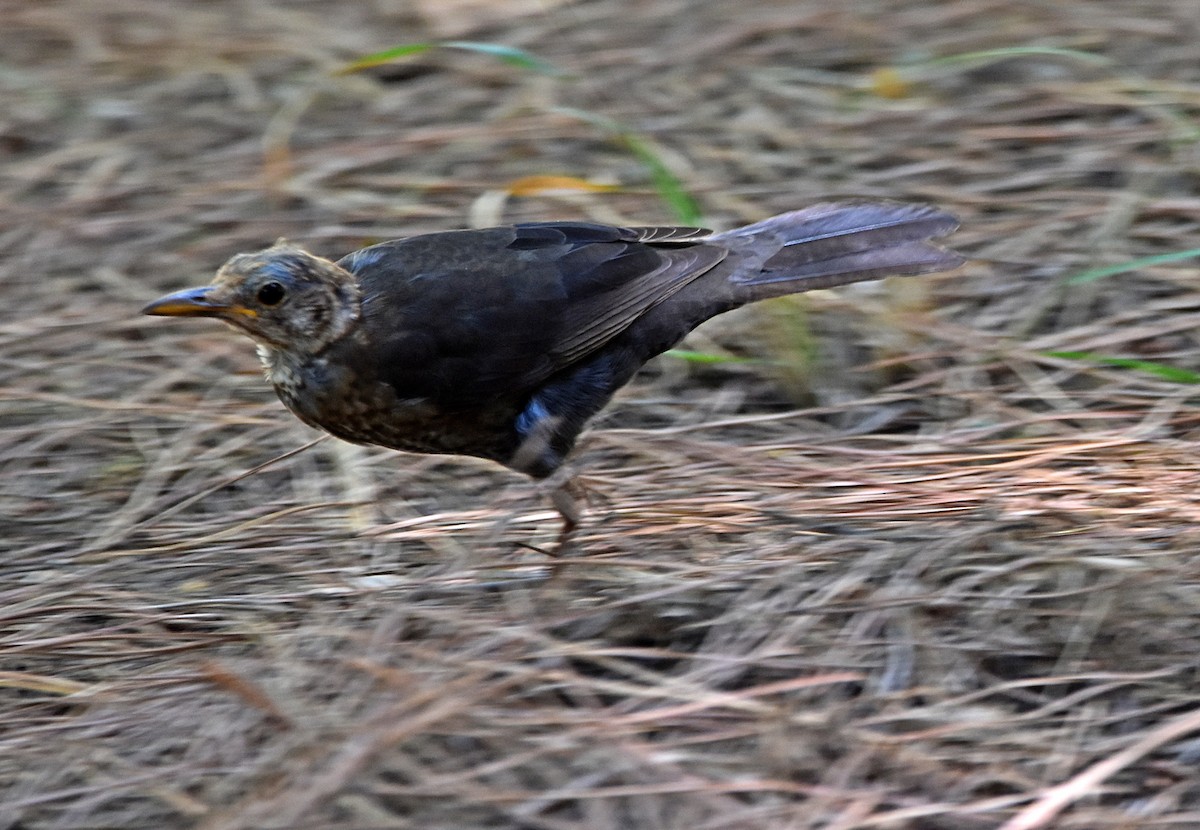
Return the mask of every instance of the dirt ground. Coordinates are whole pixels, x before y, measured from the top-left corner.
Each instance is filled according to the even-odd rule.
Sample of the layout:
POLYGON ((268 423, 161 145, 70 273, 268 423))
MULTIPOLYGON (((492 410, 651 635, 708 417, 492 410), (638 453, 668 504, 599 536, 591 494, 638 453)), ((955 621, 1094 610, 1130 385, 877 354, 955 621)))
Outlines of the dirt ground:
POLYGON ((789 2, 377 0, 369 3, 0 0, 0 828, 38 828, 794 828, 1200 828, 1200 394, 1200 301, 1193 258, 1078 282, 1079 273, 1200 245, 1200 19, 1192 0, 1024 2, 789 2), (708 225, 722 229, 836 194, 937 202, 963 219, 953 244, 973 260, 957 273, 854 287, 744 310, 704 326, 687 347, 731 361, 656 360, 598 421, 578 453, 593 500, 575 552, 554 570, 535 549, 554 540, 555 516, 529 482, 478 460, 405 456, 324 440, 287 414, 262 379, 251 343, 210 322, 140 318, 139 307, 165 291, 204 282, 225 258, 285 236, 331 256, 386 238, 481 223, 572 217, 640 224, 677 221, 643 157, 569 108, 618 121, 694 196, 708 225), (388 47, 443 37, 522 47, 563 71, 554 76, 469 50, 441 49, 362 73, 338 74, 345 63, 388 47), (546 189, 544 175, 614 187, 546 189), (1093 356, 1151 362, 1123 368, 1093 356))

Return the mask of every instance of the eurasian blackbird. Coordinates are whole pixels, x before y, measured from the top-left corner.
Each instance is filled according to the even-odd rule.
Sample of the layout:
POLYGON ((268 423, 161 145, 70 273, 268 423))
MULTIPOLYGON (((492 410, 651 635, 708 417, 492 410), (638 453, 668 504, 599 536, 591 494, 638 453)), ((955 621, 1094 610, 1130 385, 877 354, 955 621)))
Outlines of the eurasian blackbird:
MULTIPOLYGON (((587 421, 651 358, 670 348, 704 320, 749 302, 891 275, 909 275, 953 269, 962 258, 930 242, 955 230, 956 218, 929 206, 863 201, 823 203, 721 233, 690 227, 618 227, 574 221, 527 223, 487 229, 440 232, 372 245, 332 262, 282 240, 264 251, 236 255, 219 270, 212 285, 171 294, 147 305, 144 314, 216 317, 251 336, 280 399, 302 421, 348 441, 424 453, 482 456, 541 480, 560 469, 587 421)), ((579 517, 577 502, 566 478, 552 493, 565 522, 563 540, 579 517)))

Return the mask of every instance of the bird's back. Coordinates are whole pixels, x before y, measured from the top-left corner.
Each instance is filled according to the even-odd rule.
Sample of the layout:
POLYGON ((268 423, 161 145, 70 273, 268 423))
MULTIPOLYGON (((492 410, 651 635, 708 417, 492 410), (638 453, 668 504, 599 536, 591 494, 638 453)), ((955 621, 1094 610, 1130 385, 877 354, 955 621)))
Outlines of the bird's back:
POLYGON ((511 227, 438 233, 377 245, 351 254, 338 263, 356 275, 362 290, 362 320, 376 374, 405 398, 429 398, 448 408, 476 406, 480 401, 526 397, 547 379, 597 351, 632 325, 647 309, 663 301, 723 258, 725 249, 700 243, 650 244, 639 241, 636 231, 586 223, 540 223, 511 227))

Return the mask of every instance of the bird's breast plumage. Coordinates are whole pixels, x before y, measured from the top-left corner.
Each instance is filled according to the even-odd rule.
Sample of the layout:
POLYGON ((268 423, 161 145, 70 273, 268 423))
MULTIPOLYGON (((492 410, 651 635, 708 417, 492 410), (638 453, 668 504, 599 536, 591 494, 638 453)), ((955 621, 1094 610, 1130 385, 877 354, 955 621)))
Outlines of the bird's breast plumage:
POLYGON ((477 455, 504 462, 511 454, 517 440, 514 430, 515 413, 506 406, 452 412, 428 397, 399 395, 397 389, 380 378, 367 361, 345 359, 344 349, 333 348, 328 354, 303 357, 265 348, 260 351, 268 377, 283 404, 303 422, 345 440, 411 452, 477 455))

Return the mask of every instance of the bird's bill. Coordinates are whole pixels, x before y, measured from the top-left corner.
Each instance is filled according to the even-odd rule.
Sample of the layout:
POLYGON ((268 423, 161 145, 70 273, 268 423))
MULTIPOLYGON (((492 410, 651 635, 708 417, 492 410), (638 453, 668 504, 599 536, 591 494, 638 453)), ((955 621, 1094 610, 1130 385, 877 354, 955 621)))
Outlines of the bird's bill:
POLYGON ((232 315, 258 316, 253 310, 223 301, 215 296, 216 290, 212 285, 172 293, 150 303, 141 310, 143 314, 159 316, 198 316, 221 317, 232 315))

